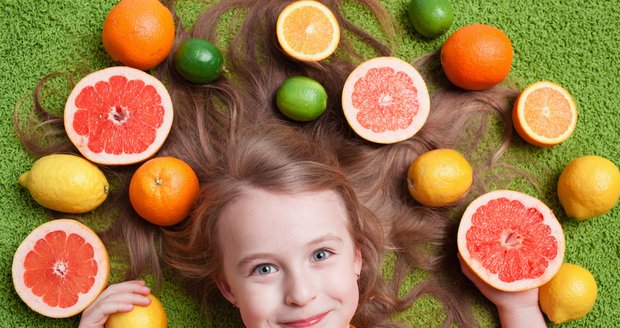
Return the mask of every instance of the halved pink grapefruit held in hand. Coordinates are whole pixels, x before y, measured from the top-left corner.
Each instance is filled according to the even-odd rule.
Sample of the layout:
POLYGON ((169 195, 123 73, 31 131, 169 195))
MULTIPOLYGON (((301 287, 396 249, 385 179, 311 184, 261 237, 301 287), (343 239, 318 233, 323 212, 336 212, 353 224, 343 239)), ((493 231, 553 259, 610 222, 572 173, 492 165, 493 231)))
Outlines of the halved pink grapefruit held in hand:
POLYGON ((457 236, 459 253, 468 266, 486 283, 498 289, 506 291, 518 291, 538 287, 549 281, 558 271, 563 261, 565 249, 565 242, 563 229, 551 210, 540 200, 519 192, 507 190, 500 190, 487 193, 474 200, 466 209, 460 223, 457 236))
POLYGON ((70 94, 65 106, 64 123, 67 135, 83 156, 93 162, 106 165, 125 165, 140 162, 152 156, 160 149, 167 137, 173 121, 173 108, 171 99, 165 86, 155 77, 138 69, 121 66, 116 66, 97 71, 88 75, 78 82, 70 94))
POLYGON ((13 259, 12 272, 14 286, 18 295, 32 310, 49 317, 60 318, 70 317, 81 312, 94 301, 107 284, 109 273, 109 265, 108 254, 102 242, 92 230, 77 221, 70 219, 58 219, 43 224, 33 230, 18 247, 13 259))
POLYGON ((359 65, 348 77, 343 87, 342 100, 343 111, 350 126, 359 136, 369 141, 386 144, 398 142, 409 138, 416 134, 426 122, 430 109, 430 100, 426 84, 417 70, 410 64, 400 59, 393 57, 378 57, 367 61, 359 65))

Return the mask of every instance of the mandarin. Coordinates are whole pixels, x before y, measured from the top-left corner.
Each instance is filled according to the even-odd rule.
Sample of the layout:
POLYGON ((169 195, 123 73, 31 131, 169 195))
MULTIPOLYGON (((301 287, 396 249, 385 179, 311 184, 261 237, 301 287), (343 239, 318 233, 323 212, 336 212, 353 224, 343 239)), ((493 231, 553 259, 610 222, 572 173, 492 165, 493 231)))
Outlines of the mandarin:
POLYGON ((132 177, 129 188, 129 198, 134 209, 144 219, 154 224, 162 226, 169 226, 179 223, 188 215, 199 192, 199 183, 197 175, 191 167, 184 161, 173 157, 156 157, 142 164, 136 171, 132 177))
POLYGON ((174 22, 171 12, 157 0, 122 0, 110 10, 104 22, 102 34, 102 40, 105 49, 112 59, 125 65, 143 70, 148 70, 160 64, 167 56, 172 49, 175 32, 174 22))
POLYGON ((503 81, 510 71, 513 58, 513 48, 510 40, 506 34, 498 28, 482 24, 475 24, 462 27, 451 35, 445 42, 441 50, 441 64, 448 79, 457 86, 467 90, 482 90, 487 89, 503 81))

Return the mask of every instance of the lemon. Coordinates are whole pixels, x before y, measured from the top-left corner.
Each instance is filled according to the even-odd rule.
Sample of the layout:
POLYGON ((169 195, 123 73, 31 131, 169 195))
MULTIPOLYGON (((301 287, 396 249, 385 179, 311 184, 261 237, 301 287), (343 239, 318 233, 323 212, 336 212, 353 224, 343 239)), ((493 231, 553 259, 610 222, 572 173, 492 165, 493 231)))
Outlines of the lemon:
POLYGON ((98 207, 108 197, 109 185, 105 175, 93 164, 80 156, 60 154, 52 154, 41 158, 35 162, 30 171, 23 173, 18 179, 19 184, 28 189, 31 195, 40 205, 53 210, 69 213, 83 213, 91 211, 98 207))
POLYGON ((564 263, 556 275, 548 282, 539 288, 539 302, 541 309, 547 316, 552 321, 557 324, 572 320, 576 320, 583 317, 593 309, 597 295, 597 284, 593 276, 590 271, 578 265, 566 263, 564 263))
POLYGON ((409 167, 407 178, 408 189, 414 199, 424 205, 431 206, 444 206, 449 205, 457 201, 465 195, 469 190, 473 181, 473 170, 470 164, 461 153, 451 149, 437 149, 425 153, 416 158, 409 167))
POLYGON ((146 296, 152 301, 148 306, 134 306, 133 310, 126 312, 120 312, 111 314, 105 325, 106 328, 167 328, 167 317, 163 305, 156 297, 151 294, 146 296))
POLYGON ((591 155, 587 155, 575 159, 568 164, 560 175, 557 187, 557 191, 560 202, 568 216, 581 220, 601 215, 614 207, 620 196, 620 172, 618 168, 614 163, 607 159, 599 156, 591 155))
POLYGON ((317 81, 311 78, 303 76, 294 76, 285 80, 276 93, 276 104, 280 111, 286 116, 294 120, 301 121, 311 121, 319 117, 325 111, 327 104, 327 93, 321 84, 317 81))

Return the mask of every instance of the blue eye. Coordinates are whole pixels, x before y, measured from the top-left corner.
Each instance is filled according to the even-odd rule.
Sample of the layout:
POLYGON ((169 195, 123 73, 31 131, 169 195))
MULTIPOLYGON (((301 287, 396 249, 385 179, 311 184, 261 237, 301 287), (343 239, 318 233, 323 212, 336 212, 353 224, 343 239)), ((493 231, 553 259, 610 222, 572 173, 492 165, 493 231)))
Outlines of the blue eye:
POLYGON ((274 265, 268 264, 260 264, 254 268, 252 272, 253 274, 264 275, 270 274, 276 272, 277 270, 274 265))
POLYGON ((321 250, 316 251, 313 255, 312 259, 315 261, 323 261, 330 257, 330 256, 334 253, 330 251, 325 249, 321 249, 321 250))

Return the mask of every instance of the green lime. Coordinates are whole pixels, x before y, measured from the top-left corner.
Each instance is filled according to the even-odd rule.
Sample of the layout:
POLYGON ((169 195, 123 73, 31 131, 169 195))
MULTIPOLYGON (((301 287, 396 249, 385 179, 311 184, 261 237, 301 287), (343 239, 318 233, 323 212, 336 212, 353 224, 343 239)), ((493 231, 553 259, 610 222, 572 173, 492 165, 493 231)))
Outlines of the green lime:
POLYGON ((454 19, 453 10, 449 0, 411 0, 408 10, 409 19, 415 29, 425 37, 432 38, 436 37, 446 32, 451 26, 454 19))
POLYGON ((186 80, 195 83, 208 83, 213 81, 218 78, 222 71, 223 61, 223 57, 219 49, 213 44, 205 39, 197 38, 192 38, 183 42, 176 51, 174 57, 174 65, 177 72, 186 80))
POLYGON ((303 76, 294 76, 285 80, 278 90, 276 96, 276 102, 277 106, 282 113, 289 118, 299 121, 310 121, 316 119, 325 111, 327 104, 327 93, 321 84, 315 80, 311 78, 303 76))

